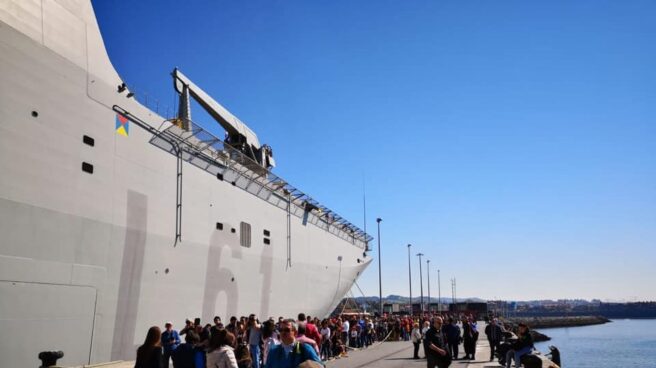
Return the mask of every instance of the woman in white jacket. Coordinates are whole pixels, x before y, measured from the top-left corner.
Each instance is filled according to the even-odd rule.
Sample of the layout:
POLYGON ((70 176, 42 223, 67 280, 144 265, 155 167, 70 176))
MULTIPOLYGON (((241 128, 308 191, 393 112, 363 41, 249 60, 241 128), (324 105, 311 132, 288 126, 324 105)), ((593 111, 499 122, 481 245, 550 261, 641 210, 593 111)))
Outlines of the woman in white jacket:
POLYGON ((413 330, 411 332, 411 338, 414 345, 414 354, 413 358, 416 359, 420 359, 419 355, 418 357, 419 348, 421 344, 422 338, 422 333, 419 327, 419 323, 415 322, 413 326, 413 330))
POLYGON ((234 348, 235 338, 233 334, 223 329, 216 331, 211 336, 209 350, 207 354, 206 368, 238 368, 237 362, 234 353, 234 348))

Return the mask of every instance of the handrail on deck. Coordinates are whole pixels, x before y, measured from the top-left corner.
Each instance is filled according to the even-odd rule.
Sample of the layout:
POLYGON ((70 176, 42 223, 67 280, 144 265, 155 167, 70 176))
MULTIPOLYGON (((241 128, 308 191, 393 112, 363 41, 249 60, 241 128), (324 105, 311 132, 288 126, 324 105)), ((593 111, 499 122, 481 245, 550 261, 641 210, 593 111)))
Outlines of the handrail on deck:
MULTIPOLYGON (((292 213, 301 218, 306 211, 313 216, 310 222, 346 240, 350 239, 354 245, 358 239, 361 244, 356 245, 366 250, 367 243, 374 238, 358 227, 314 199, 236 149, 192 121, 190 131, 185 130, 174 124, 162 130, 147 129, 154 135, 149 142, 173 154, 178 146, 183 150, 182 159, 224 180, 229 181, 250 193, 259 197, 283 209, 287 209, 287 203, 293 204, 297 207, 292 213), (176 148, 171 142, 176 142, 176 148)), ((121 108, 115 110, 140 125, 145 123, 121 108)))

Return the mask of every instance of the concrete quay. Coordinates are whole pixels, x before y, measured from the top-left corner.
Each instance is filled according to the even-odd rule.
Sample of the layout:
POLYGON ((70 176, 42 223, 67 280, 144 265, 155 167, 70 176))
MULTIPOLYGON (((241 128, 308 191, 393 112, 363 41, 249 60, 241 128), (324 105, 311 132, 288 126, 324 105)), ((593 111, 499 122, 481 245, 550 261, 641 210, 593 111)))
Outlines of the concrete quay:
MULTIPOLYGON (((365 349, 354 351, 349 351, 348 357, 337 359, 327 362, 326 368, 424 368, 428 366, 423 352, 423 346, 420 347, 419 355, 422 359, 412 359, 414 345, 409 341, 398 341, 396 342, 390 342, 376 343, 365 349)), ((489 362, 490 352, 489 344, 483 332, 486 324, 479 322, 480 337, 477 341, 476 354, 476 360, 454 360, 450 366, 454 368, 496 368, 503 367, 495 360, 489 362)), ((542 357, 543 361, 542 368, 558 367, 545 357, 542 357)), ((461 358, 464 354, 464 349, 461 344, 459 351, 461 358)))
MULTIPOLYGON (((347 357, 334 360, 327 362, 326 368, 366 368, 370 367, 383 368, 425 368, 427 365, 426 359, 419 359, 417 360, 412 358, 414 345, 409 341, 400 341, 396 342, 389 342, 377 343, 366 349, 355 351, 350 351, 347 357)), ((493 367, 497 368, 502 367, 495 361, 489 362, 490 350, 487 341, 484 337, 477 341, 476 360, 457 360, 453 361, 450 367, 459 368, 474 368, 493 367)), ((423 347, 420 347, 420 351, 419 356, 423 358, 423 347)))

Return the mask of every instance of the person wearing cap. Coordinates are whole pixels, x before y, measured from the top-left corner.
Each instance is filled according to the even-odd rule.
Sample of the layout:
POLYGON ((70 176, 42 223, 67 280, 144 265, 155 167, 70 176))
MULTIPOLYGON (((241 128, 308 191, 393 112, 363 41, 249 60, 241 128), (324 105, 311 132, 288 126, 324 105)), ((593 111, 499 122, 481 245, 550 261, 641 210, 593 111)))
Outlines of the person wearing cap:
POLYGON ((523 323, 519 323, 518 328, 517 337, 517 341, 514 342, 511 350, 508 351, 506 355, 506 368, 511 368, 511 359, 515 359, 515 368, 521 368, 521 358, 522 356, 530 353, 533 349, 533 339, 530 333, 530 331, 527 325, 523 323))
POLYGON ((164 367, 168 367, 169 365, 170 358, 174 350, 177 348, 181 341, 179 335, 177 331, 173 330, 171 322, 165 322, 165 331, 162 332, 161 337, 161 344, 163 348, 164 367))

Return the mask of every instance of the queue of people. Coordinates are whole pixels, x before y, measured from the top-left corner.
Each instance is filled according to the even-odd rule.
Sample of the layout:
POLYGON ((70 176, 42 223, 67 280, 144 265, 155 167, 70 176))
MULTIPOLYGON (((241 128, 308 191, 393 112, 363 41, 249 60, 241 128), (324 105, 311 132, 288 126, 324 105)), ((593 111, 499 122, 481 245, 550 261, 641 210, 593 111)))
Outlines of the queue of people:
MULTIPOLYGON (((138 348, 135 368, 167 368, 172 360, 174 368, 276 368, 296 367, 302 363, 307 367, 321 367, 325 361, 347 357, 349 349, 366 348, 379 338, 376 327, 388 329, 388 323, 361 315, 337 317, 321 320, 299 313, 296 319, 278 318, 277 322, 270 318, 262 323, 253 313, 247 317, 231 317, 228 324, 224 325, 218 315, 213 320, 213 324, 202 324, 200 318, 193 320, 187 319, 184 326, 178 333, 171 322, 166 322, 163 332, 157 325, 149 329, 143 345, 138 348), (183 335, 185 343, 180 343, 183 335)), ((380 335, 388 331, 379 329, 380 335)))
MULTIPOLYGON (((421 317, 403 316, 389 316, 373 317, 362 314, 345 315, 321 320, 299 313, 297 319, 271 318, 261 323, 255 314, 237 319, 234 315, 225 326, 220 317, 215 317, 212 324, 201 324, 200 318, 185 321, 184 327, 177 333, 171 322, 167 322, 163 331, 155 325, 149 329, 144 343, 137 351, 136 368, 168 368, 170 360, 175 368, 277 368, 298 367, 302 362, 304 367, 322 367, 326 361, 347 357, 349 350, 364 349, 379 341, 413 341, 413 358, 418 360, 421 346, 429 368, 449 366, 453 360, 474 360, 476 355, 476 345, 479 335, 476 315, 425 314, 421 317), (459 356, 461 344, 465 355, 459 356)), ((532 339, 527 326, 520 325, 518 342, 504 355, 507 368, 514 360, 517 367, 522 355, 527 354, 532 348, 532 339)), ((495 320, 490 320, 484 331, 491 348, 490 362, 494 360, 495 354, 503 338, 504 328, 495 320)))

